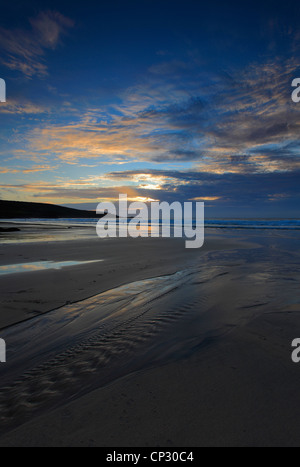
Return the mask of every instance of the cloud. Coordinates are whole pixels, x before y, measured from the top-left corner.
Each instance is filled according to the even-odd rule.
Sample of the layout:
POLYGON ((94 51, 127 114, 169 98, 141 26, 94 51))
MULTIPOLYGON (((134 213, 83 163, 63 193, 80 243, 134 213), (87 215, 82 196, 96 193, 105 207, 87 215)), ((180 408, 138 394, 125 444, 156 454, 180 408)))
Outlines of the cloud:
POLYGON ((299 200, 298 182, 300 174, 300 167, 298 171, 288 172, 240 173, 229 173, 225 176, 221 174, 209 172, 192 171, 158 170, 114 172, 106 174, 106 178, 119 183, 130 181, 137 182, 137 188, 141 196, 151 196, 151 192, 154 193, 152 196, 169 201, 176 199, 184 201, 188 199, 209 201, 213 202, 217 200, 219 205, 231 203, 240 204, 251 204, 259 202, 266 203, 273 201, 283 201, 281 194, 285 193, 285 199, 299 200), (143 186, 146 179, 147 185, 143 186), (155 185, 159 182, 159 186, 155 185))
POLYGON ((21 173, 26 174, 44 172, 52 171, 56 170, 59 166, 47 165, 37 165, 30 168, 18 167, 0 167, 0 174, 12 174, 21 173))
POLYGON ((35 18, 30 20, 33 30, 39 38, 40 44, 46 48, 50 48, 54 50, 57 46, 59 42, 62 35, 65 34, 68 29, 74 26, 74 22, 70 19, 55 11, 48 11, 46 12, 42 12, 35 18))
POLYGON ((19 71, 28 78, 35 76, 42 77, 46 76, 48 72, 45 62, 45 53, 47 49, 55 50, 58 45, 61 41, 62 36, 66 34, 69 29, 74 26, 74 22, 70 19, 55 11, 46 11, 40 12, 37 17, 30 20, 31 30, 19 29, 10 29, 0 28, 0 47, 4 54, 2 62, 8 69, 19 71))
POLYGON ((280 172, 297 170, 299 166, 300 134, 299 110, 291 100, 291 78, 296 72, 298 66, 294 59, 284 60, 276 59, 263 63, 254 63, 246 69, 201 76, 195 66, 184 66, 184 84, 175 76, 166 79, 156 74, 151 74, 140 84, 123 92, 120 104, 102 108, 91 107, 79 115, 73 112, 74 120, 68 124, 48 124, 36 128, 27 134, 28 151, 45 156, 53 155, 64 163, 75 164, 86 159, 95 159, 104 164, 111 163, 123 164, 128 162, 171 163, 193 163, 197 171, 225 174, 229 173, 280 172), (293 142, 295 148, 287 155, 286 145, 293 142), (194 76, 200 76, 199 81, 194 76))
POLYGON ((35 166, 30 168, 22 169, 20 171, 25 174, 36 173, 42 172, 55 171, 58 167, 59 166, 49 165, 37 165, 35 166))
POLYGON ((212 201, 216 201, 221 199, 220 197, 216 196, 201 196, 203 197, 198 197, 192 198, 188 201, 197 201, 201 202, 212 201))
MULTIPOLYGON (((246 70, 237 70, 210 76, 209 85, 207 76, 198 82, 190 76, 183 87, 176 77, 161 78, 158 73, 152 73, 143 83, 122 93, 118 105, 102 106, 90 105, 83 111, 72 111, 72 120, 53 120, 40 123, 26 133, 15 136, 21 147, 15 151, 16 157, 36 162, 32 168, 18 167, 11 169, 1 168, 2 173, 30 173, 56 169, 64 163, 81 167, 102 167, 101 174, 108 165, 142 164, 143 169, 116 171, 98 175, 95 170, 93 176, 74 180, 65 180, 58 178, 54 183, 45 182, 2 185, 2 196, 17 197, 23 192, 27 200, 50 201, 56 203, 96 203, 102 200, 117 200, 120 193, 126 193, 131 200, 154 199, 169 201, 203 200, 210 206, 256 206, 292 206, 295 213, 299 200, 300 144, 299 109, 291 100, 291 76, 295 74, 296 66, 293 60, 275 60, 271 62, 249 66, 246 70), (159 169, 166 162, 169 170, 159 169), (55 161, 55 168, 50 168, 50 161, 55 161)), ((11 109, 22 114, 38 113, 43 111, 29 102, 11 103, 11 109)), ((57 34, 54 29, 42 40, 49 45, 57 43, 57 34)))
POLYGON ((55 182, 40 181, 40 182, 5 184, 0 185, 2 197, 33 201, 50 202, 58 204, 77 203, 98 203, 105 200, 114 202, 118 200, 120 194, 127 194, 130 201, 147 200, 155 200, 171 202, 175 200, 183 202, 189 200, 206 202, 207 207, 219 209, 220 215, 223 209, 233 206, 243 209, 250 207, 259 211, 263 206, 265 214, 273 213, 277 206, 285 206, 285 213, 292 212, 299 212, 300 197, 298 188, 300 172, 237 174, 228 174, 224 176, 217 174, 189 171, 149 170, 145 171, 130 171, 118 172, 75 180, 67 180, 59 179, 55 182), (132 185, 126 185, 130 181, 132 185))
POLYGON ((38 114, 45 113, 49 111, 49 109, 40 104, 37 104, 28 100, 23 99, 19 100, 11 98, 5 103, 0 106, 0 114, 22 115, 23 114, 38 114))
POLYGON ((0 167, 0 174, 13 174, 18 172, 18 170, 6 167, 0 167))
POLYGON ((42 202, 51 202, 59 204, 67 203, 76 200, 82 202, 94 201, 96 205, 102 201, 118 201, 120 194, 126 194, 129 201, 153 200, 153 197, 149 196, 145 196, 144 192, 129 186, 102 187, 90 186, 80 186, 77 180, 72 183, 68 183, 64 184, 63 182, 55 183, 44 182, 0 185, 1 193, 5 195, 6 199, 11 193, 15 199, 19 199, 21 195, 26 200, 36 201, 37 197, 42 202))
POLYGON ((225 79, 225 86, 219 90, 214 99, 214 104, 216 111, 216 118, 210 121, 208 132, 215 141, 230 148, 235 147, 238 151, 247 149, 252 145, 271 143, 279 143, 283 141, 288 141, 294 138, 298 140, 299 128, 298 110, 291 100, 291 83, 298 70, 298 65, 294 59, 284 60, 277 59, 263 64, 253 63, 246 70, 234 73, 225 79))

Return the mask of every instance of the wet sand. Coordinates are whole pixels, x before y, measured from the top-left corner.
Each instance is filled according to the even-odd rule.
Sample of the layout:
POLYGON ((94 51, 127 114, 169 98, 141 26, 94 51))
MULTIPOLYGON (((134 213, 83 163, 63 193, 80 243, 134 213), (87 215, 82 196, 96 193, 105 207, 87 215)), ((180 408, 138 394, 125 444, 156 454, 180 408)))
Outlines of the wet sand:
MULTIPOLYGON (((8 343, 8 363, 1 367, 0 406, 0 446, 103 446, 107 447, 146 446, 299 446, 300 423, 298 415, 300 367, 291 361, 291 341, 300 336, 299 255, 299 241, 297 234, 288 232, 213 232, 208 233, 205 248, 196 253, 185 250, 183 242, 176 240, 118 240, 93 243, 85 240, 43 245, 45 259, 54 261, 104 259, 101 263, 61 270, 36 272, 0 277, 1 286, 5 280, 11 295, 3 288, 7 305, 12 307, 15 321, 22 321, 36 313, 36 317, 2 330, 0 336, 8 343), (31 282, 35 299, 44 303, 33 312, 30 297, 24 292, 26 312, 14 300, 21 280, 31 282), (76 278, 86 284, 87 290, 76 292, 76 278), (103 275, 92 285, 96 272, 103 275), (58 279, 52 286, 51 276, 58 279), (58 286, 62 280, 66 288, 58 286)), ((28 244, 2 248, 1 264, 14 263, 22 253, 24 261, 42 259, 38 244, 34 248, 28 244)), ((9 312, 7 308, 2 320, 7 323, 9 312)))
POLYGON ((235 248, 235 240, 229 238, 221 243, 217 237, 208 238, 205 245, 201 250, 186 250, 183 239, 100 239, 95 236, 95 228, 64 229, 53 226, 51 230, 44 226, 26 226, 15 224, 7 224, 20 226, 22 232, 15 234, 7 234, 4 239, 10 243, 0 243, 0 268, 9 265, 29 265, 40 262, 87 262, 77 266, 55 269, 48 269, 12 275, 0 275, 1 298, 0 329, 71 303, 79 301, 119 286, 139 280, 174 273, 193 263, 203 252, 212 249, 235 248), (26 243, 17 242, 21 237, 26 243))

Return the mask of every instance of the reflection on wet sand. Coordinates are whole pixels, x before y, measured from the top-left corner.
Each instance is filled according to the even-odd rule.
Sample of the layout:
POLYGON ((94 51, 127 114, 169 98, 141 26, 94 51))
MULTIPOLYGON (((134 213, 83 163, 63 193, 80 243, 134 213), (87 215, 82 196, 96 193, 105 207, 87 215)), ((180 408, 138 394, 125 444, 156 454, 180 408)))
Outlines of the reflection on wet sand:
POLYGON ((52 269, 55 270, 59 270, 66 267, 79 266, 85 264, 87 264, 104 261, 102 260, 98 260, 94 261, 67 261, 59 262, 49 261, 31 262, 33 263, 16 264, 0 266, 0 276, 5 275, 13 274, 30 272, 46 270, 52 269))

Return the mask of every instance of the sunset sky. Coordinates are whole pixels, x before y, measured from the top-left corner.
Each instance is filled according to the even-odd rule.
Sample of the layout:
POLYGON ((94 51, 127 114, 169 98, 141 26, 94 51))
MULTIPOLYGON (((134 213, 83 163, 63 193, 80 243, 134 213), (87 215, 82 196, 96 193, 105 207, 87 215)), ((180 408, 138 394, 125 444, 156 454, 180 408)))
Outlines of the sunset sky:
POLYGON ((7 103, 0 103, 0 195, 2 199, 43 202, 94 209, 100 201, 117 200, 119 193, 127 193, 130 199, 172 201, 205 200, 209 216, 299 217, 300 187, 300 105, 291 100, 293 78, 300 77, 300 3, 295 1, 264 1, 140 0, 87 0, 81 3, 64 1, 26 1, 5 2, 1 0, 0 31, 0 77, 7 81, 7 103))

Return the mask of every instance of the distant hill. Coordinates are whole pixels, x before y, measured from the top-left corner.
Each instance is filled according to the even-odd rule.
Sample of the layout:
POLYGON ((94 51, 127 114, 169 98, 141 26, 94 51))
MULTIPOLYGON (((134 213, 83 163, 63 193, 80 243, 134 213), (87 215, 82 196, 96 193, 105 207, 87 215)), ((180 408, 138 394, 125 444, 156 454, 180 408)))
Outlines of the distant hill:
POLYGON ((98 215, 94 212, 90 211, 86 211, 63 207, 51 204, 35 203, 0 200, 0 219, 15 219, 17 218, 22 219, 37 218, 48 219, 71 218, 88 218, 103 217, 102 215, 98 215))

